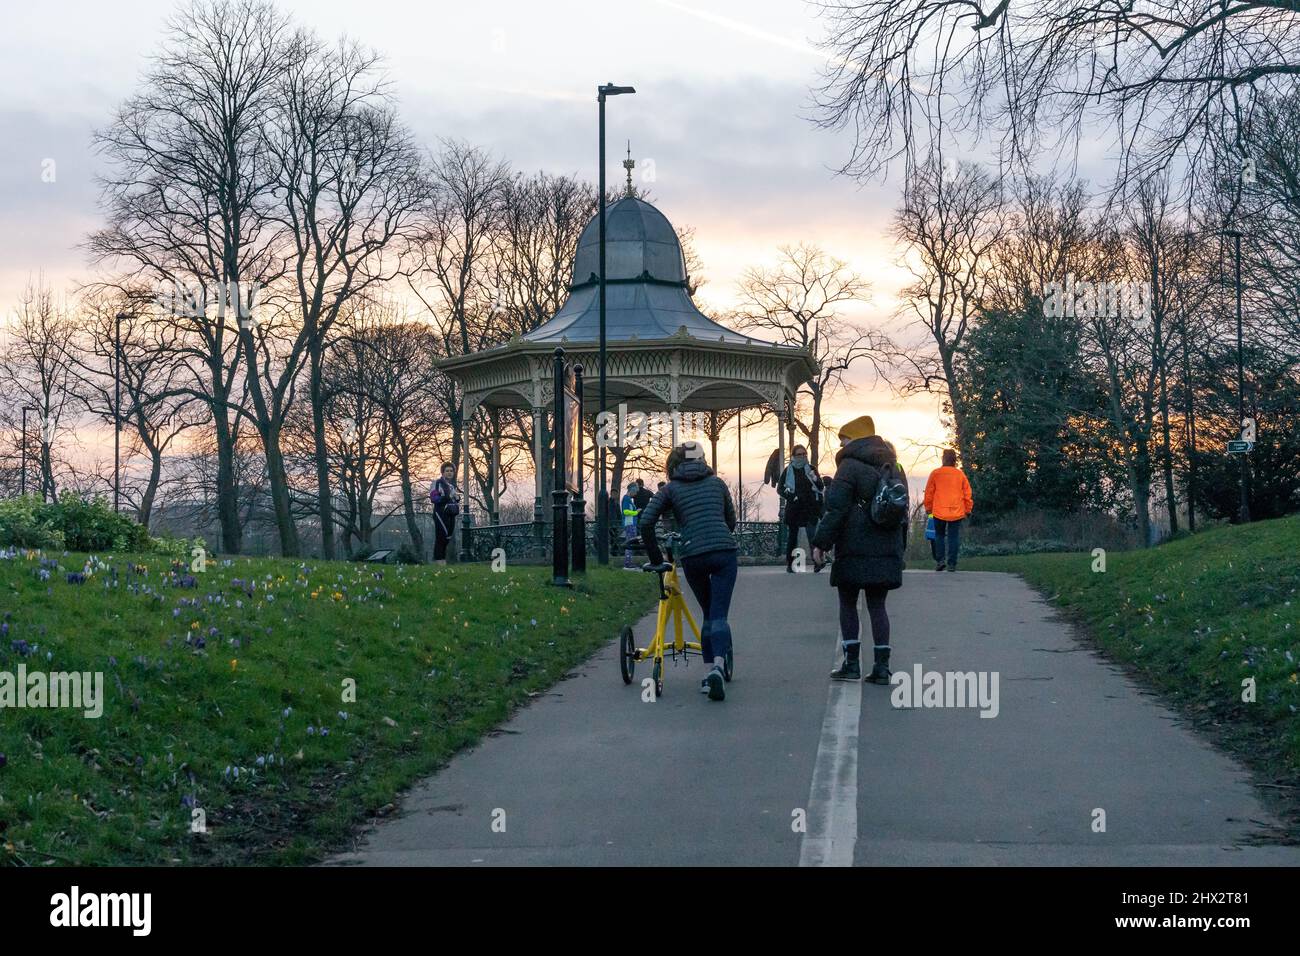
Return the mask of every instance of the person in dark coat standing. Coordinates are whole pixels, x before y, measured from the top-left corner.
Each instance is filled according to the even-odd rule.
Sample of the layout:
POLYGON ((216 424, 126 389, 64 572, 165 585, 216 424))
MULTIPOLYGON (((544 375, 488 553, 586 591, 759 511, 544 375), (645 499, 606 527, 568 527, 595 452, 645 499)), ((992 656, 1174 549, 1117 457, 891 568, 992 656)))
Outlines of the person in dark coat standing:
MULTIPOLYGON (((799 542, 800 531, 805 529, 810 548, 814 532, 821 516, 824 482, 810 462, 804 445, 796 445, 792 450, 792 459, 782 473, 777 489, 779 495, 785 502, 784 522, 787 527, 786 566, 787 573, 793 573, 793 553, 799 542)), ((814 570, 819 573, 824 566, 819 562, 814 562, 814 570)))
POLYGON ((886 465, 898 466, 894 447, 876 434, 871 416, 862 416, 846 424, 839 433, 841 447, 836 456, 837 471, 827 491, 825 509, 813 539, 814 560, 823 560, 827 550, 835 549, 830 584, 838 590, 841 637, 844 656, 841 665, 831 673, 832 679, 860 680, 860 630, 857 603, 859 593, 865 592, 873 639, 874 661, 868 681, 888 684, 890 676, 890 624, 885 604, 888 591, 902 586, 906 524, 890 529, 877 525, 870 515, 871 504, 886 465))
POLYGON ((638 513, 644 510, 649 503, 653 496, 647 487, 644 478, 636 478, 637 489, 633 497, 638 513))
POLYGON ((709 669, 701 683, 701 691, 717 702, 725 699, 724 669, 727 654, 731 651, 732 637, 728 621, 729 608, 738 573, 737 544, 734 535, 736 516, 728 485, 706 464, 701 443, 689 440, 674 448, 665 463, 669 479, 640 514, 640 535, 652 566, 664 563, 654 528, 661 514, 672 514, 681 540, 675 554, 702 611, 701 654, 709 669))

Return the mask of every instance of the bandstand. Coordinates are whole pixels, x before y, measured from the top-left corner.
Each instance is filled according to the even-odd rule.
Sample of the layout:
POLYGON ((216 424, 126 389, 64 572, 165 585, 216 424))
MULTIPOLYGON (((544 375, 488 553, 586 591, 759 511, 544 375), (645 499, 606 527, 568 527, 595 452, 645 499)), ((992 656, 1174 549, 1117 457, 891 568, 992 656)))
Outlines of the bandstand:
MULTIPOLYGON (((628 194, 606 209, 606 347, 607 407, 613 411, 621 404, 641 412, 713 412, 762 406, 770 407, 778 422, 781 462, 785 460, 784 440, 792 396, 816 371, 808 350, 756 339, 721 325, 701 313, 692 300, 681 242, 669 221, 656 207, 634 195, 629 184, 628 194)), ((534 330, 490 349, 444 360, 440 367, 455 381, 462 396, 463 488, 469 489, 470 415, 485 414, 491 418, 493 473, 499 473, 500 410, 527 409, 533 417, 534 464, 545 460, 540 446, 554 397, 553 363, 556 347, 564 348, 566 362, 583 364, 589 385, 594 387, 599 369, 599 256, 597 215, 579 237, 568 299, 552 318, 534 330)), ((480 560, 502 545, 513 555, 546 550, 543 469, 536 466, 533 523, 501 525, 463 508, 461 559, 480 560)), ((775 522, 747 522, 741 529, 742 549, 751 554, 778 551, 779 525, 775 522)), ((593 417, 600 409, 595 387, 585 389, 583 417, 593 417)))

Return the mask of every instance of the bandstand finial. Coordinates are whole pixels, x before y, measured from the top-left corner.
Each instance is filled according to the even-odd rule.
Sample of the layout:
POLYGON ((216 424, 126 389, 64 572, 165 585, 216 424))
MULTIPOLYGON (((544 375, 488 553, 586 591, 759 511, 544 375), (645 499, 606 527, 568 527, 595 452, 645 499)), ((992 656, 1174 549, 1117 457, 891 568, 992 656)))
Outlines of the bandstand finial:
POLYGON ((625 195, 633 198, 635 194, 632 182, 632 171, 635 166, 635 162, 631 157, 629 140, 627 144, 627 158, 623 161, 623 165, 626 171, 626 190, 625 195))

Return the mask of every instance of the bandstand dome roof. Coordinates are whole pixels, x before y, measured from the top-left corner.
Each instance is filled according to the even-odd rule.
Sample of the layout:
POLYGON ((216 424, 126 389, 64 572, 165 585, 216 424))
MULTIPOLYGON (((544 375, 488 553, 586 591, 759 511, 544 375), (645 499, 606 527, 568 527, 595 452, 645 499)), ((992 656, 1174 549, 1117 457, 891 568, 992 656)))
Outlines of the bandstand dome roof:
MULTIPOLYGON (((666 217, 654 206, 634 196, 626 196, 606 209, 606 340, 663 339, 684 332, 693 338, 717 342, 748 343, 757 341, 708 319, 694 304, 688 291, 686 266, 680 240, 666 217)), ((597 214, 584 229, 577 245, 570 296, 555 317, 522 337, 525 341, 556 344, 599 341, 599 218, 597 214)))
MULTIPOLYGON (((714 321, 700 311, 692 300, 681 243, 669 220, 653 205, 629 194, 606 208, 606 330, 608 365, 608 408, 626 400, 641 409, 720 410, 766 404, 779 409, 816 368, 808 349, 752 338, 714 321)), ((535 329, 486 350, 442 359, 438 365, 463 388, 466 407, 543 409, 551 402, 554 351, 559 348, 594 377, 599 344, 599 213, 579 235, 568 298, 554 316, 535 329)), ((593 386, 584 393, 584 411, 593 413, 599 405, 598 392, 593 386)))
MULTIPOLYGON (((683 252, 676 232, 665 216, 654 206, 636 197, 626 196, 606 209, 606 281, 631 280, 647 277, 666 282, 686 283, 687 275, 683 252)), ((599 218, 598 214, 585 227, 578 241, 573 271, 572 287, 598 282, 599 262, 599 218)))

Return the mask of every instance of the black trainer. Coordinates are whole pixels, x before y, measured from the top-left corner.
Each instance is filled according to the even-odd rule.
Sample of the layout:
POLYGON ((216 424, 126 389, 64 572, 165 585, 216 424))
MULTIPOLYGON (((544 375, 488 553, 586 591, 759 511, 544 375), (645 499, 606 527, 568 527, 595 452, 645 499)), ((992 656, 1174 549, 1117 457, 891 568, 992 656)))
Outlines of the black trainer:
POLYGON ((944 562, 939 562, 935 569, 936 572, 940 572, 944 571, 946 566, 944 562))
POLYGON ((724 676, 721 668, 715 664, 705 678, 708 688, 708 696, 711 701, 721 701, 725 699, 725 691, 724 676))

